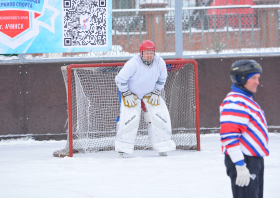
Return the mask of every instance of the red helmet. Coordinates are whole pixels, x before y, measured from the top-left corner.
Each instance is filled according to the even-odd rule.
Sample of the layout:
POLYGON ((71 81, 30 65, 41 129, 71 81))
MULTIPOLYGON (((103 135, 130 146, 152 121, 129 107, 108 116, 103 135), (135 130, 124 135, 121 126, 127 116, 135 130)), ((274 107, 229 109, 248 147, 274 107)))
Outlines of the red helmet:
POLYGON ((139 51, 142 56, 142 51, 147 50, 154 50, 155 51, 156 50, 155 45, 152 41, 148 40, 146 40, 142 42, 139 47, 139 51))

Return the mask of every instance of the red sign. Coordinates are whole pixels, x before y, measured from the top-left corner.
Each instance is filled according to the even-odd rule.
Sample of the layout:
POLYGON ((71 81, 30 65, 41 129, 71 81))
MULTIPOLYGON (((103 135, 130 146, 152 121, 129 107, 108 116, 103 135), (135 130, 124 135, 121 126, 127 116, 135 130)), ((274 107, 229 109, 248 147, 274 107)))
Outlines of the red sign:
MULTIPOLYGON (((253 12, 253 9, 251 8, 231 8, 229 9, 216 9, 210 10, 209 8, 208 12, 210 15, 214 14, 218 15, 231 14, 248 14, 253 12)), ((252 0, 237 0, 239 1, 231 0, 214 0, 214 2, 210 5, 213 6, 223 6, 240 5, 255 5, 254 1, 252 0)))
POLYGON ((1 32, 10 37, 13 38, 28 29, 29 29, 30 25, 29 15, 29 11, 10 10, 8 11, 0 11, 0 32, 1 32))

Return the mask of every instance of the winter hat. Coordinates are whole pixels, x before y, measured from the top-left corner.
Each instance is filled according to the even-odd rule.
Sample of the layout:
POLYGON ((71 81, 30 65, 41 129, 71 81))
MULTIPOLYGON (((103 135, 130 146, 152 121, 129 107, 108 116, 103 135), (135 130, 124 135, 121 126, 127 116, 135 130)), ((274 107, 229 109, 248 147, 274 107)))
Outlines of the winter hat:
MULTIPOLYGON (((249 79, 256 74, 261 74, 259 72, 255 72, 253 73, 249 73, 247 76, 247 81, 249 79)), ((241 80, 239 76, 237 76, 237 81, 240 82, 241 82, 241 80)))
POLYGON ((259 72, 255 72, 253 73, 249 73, 247 76, 247 81, 249 79, 256 74, 261 74, 259 72))

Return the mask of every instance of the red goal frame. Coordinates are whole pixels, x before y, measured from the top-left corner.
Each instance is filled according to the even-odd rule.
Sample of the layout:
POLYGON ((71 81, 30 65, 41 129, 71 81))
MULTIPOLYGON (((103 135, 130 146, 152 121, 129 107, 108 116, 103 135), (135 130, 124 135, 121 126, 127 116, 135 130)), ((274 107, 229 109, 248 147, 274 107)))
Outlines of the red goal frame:
MULTIPOLYGON (((127 62, 117 62, 115 63, 107 63, 87 64, 71 64, 67 66, 67 75, 68 83, 67 81, 68 89, 68 119, 69 129, 68 133, 69 149, 69 157, 73 157, 73 138, 72 117, 72 98, 71 73, 71 69, 75 68, 90 67, 104 67, 125 66, 123 65, 127 62)), ((192 64, 194 65, 195 77, 195 91, 196 111, 196 129, 197 147, 197 151, 200 151, 200 130, 199 109, 199 97, 198 76, 198 65, 196 61, 194 60, 176 59, 178 60, 165 60, 166 65, 167 64, 183 64, 181 65, 188 64, 192 64)))

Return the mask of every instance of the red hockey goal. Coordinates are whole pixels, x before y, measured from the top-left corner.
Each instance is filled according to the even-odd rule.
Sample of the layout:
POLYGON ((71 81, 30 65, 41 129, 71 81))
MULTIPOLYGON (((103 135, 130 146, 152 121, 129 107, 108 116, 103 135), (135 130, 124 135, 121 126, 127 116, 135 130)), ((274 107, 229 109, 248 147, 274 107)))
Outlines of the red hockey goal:
MULTIPOLYGON (((61 67, 66 87, 68 106, 68 135, 66 147, 53 153, 54 157, 63 157, 67 156, 72 157, 74 153, 114 150, 114 140, 116 133, 116 119, 119 114, 119 108, 118 89, 115 83, 115 77, 124 65, 124 61, 119 63, 89 64, 74 64, 61 67)), ((200 136, 199 113, 198 68, 196 61, 179 59, 181 60, 165 60, 168 72, 168 77, 164 89, 161 94, 165 101, 170 113, 172 129, 172 139, 176 144, 176 149, 193 150, 200 150, 200 136)), ((144 122, 143 114, 142 113, 135 143, 135 150, 143 150, 152 148, 148 140, 147 123, 144 122)))

